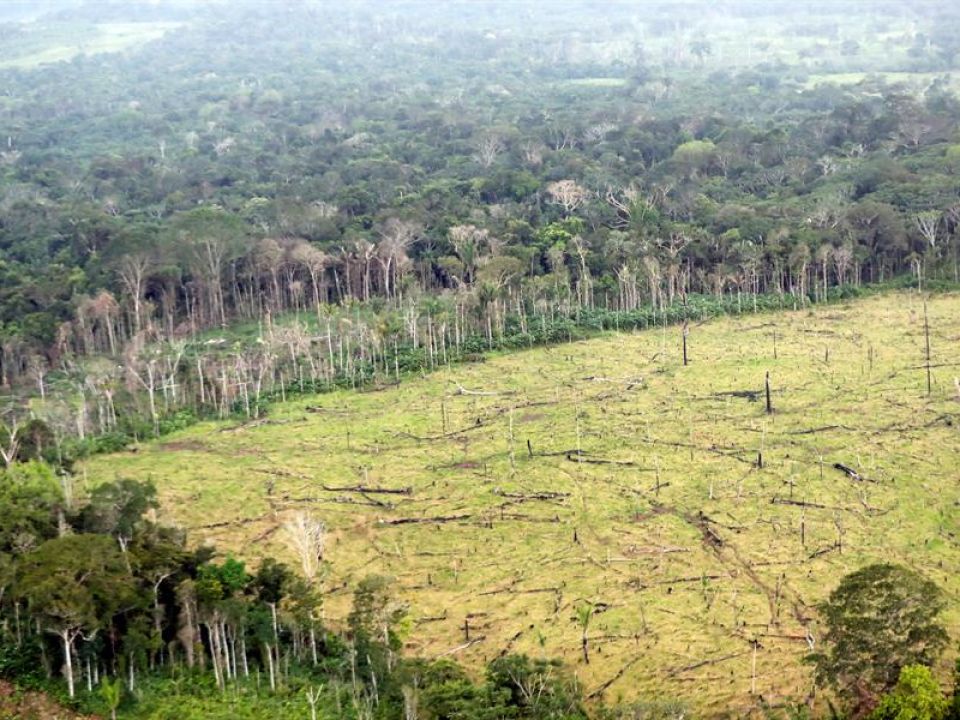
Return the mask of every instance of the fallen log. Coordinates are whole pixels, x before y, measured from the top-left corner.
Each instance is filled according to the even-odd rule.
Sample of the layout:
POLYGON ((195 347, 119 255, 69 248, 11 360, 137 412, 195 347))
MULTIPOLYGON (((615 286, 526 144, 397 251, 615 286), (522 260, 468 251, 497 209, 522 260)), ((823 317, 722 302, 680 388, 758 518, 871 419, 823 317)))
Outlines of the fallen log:
POLYGON ((839 545, 835 543, 824 548, 819 549, 808 556, 808 559, 814 559, 821 556, 838 549, 839 545))
POLYGON ((709 575, 700 575, 685 577, 681 577, 646 583, 641 582, 635 579, 625 582, 626 586, 636 590, 642 590, 660 586, 666 586, 671 587, 676 584, 681 584, 697 582, 702 582, 705 580, 730 580, 732 576, 728 574, 711 574, 709 575))
POLYGON ((694 450, 709 453, 722 457, 733 459, 753 466, 756 462, 751 458, 746 458, 742 456, 745 450, 737 447, 712 445, 704 447, 690 443, 651 439, 652 438, 636 438, 635 441, 654 445, 694 450))
POLYGON ((416 625, 426 624, 427 623, 443 621, 447 619, 447 614, 446 609, 443 614, 439 616, 431 616, 423 617, 419 618, 414 621, 416 625))
POLYGON ((633 467, 643 472, 655 472, 656 468, 643 467, 632 461, 622 461, 598 458, 590 458, 581 453, 566 454, 566 458, 568 461, 585 464, 602 465, 612 465, 629 467, 633 467))
POLYGON ((496 514, 491 514, 486 517, 486 520, 491 523, 495 520, 506 520, 523 521, 535 523, 560 523, 560 518, 556 515, 553 517, 537 517, 520 513, 504 513, 501 508, 500 512, 496 514))
POLYGON ((596 698, 603 694, 612 684, 625 675, 625 673, 645 656, 643 655, 638 655, 627 663, 614 675, 591 692, 587 697, 590 699, 596 698))
POLYGON ((561 587, 548 587, 528 589, 516 589, 512 584, 506 587, 493 590, 485 591, 478 593, 479 596, 486 596, 500 594, 514 594, 518 595, 523 594, 560 593, 562 589, 561 587))
POLYGON ((479 636, 463 644, 446 651, 435 657, 440 658, 457 653, 485 640, 485 636, 479 636))
POLYGON ((391 488, 376 486, 367 486, 360 484, 353 486, 347 486, 341 487, 321 485, 323 490, 333 492, 347 492, 363 494, 387 494, 412 495, 413 491, 412 487, 396 488, 391 488))
POLYGON ((459 429, 435 435, 420 436, 406 431, 395 431, 391 433, 395 436, 420 441, 432 441, 443 440, 456 437, 470 431, 487 427, 482 421, 482 419, 478 418, 476 424, 459 429))
POLYGON ((541 491, 530 493, 514 493, 500 490, 498 487, 492 492, 501 497, 523 500, 551 500, 571 497, 571 493, 546 491, 541 491))
POLYGON ((877 482, 862 475, 852 468, 842 463, 837 462, 833 464, 833 468, 842 472, 855 481, 860 482, 870 482, 875 483, 877 482))
POLYGON ((690 549, 685 547, 665 546, 628 546, 622 550, 624 555, 654 555, 676 553, 683 553, 690 552, 690 549))
POLYGON ((800 501, 784 498, 775 497, 771 499, 771 504, 787 505, 807 508, 828 509, 825 505, 803 501, 800 501))
POLYGON ((498 657, 503 657, 507 655, 511 650, 513 645, 521 638, 523 634, 523 630, 516 632, 505 644, 498 654, 498 657))
POLYGON ((456 514, 458 515, 437 516, 417 518, 408 518, 385 519, 382 518, 378 519, 378 524, 383 525, 425 524, 454 522, 471 518, 472 514, 456 514))
POLYGON ((265 540, 280 529, 280 524, 275 524, 246 543, 246 546, 255 545, 265 540))
POLYGON ((717 398, 730 397, 743 399, 747 399, 751 402, 757 402, 759 399, 760 391, 752 390, 735 390, 733 391, 728 391, 715 393, 711 396, 717 398))
POLYGON ((267 516, 259 516, 261 517, 238 519, 239 520, 224 521, 201 525, 195 526, 189 529, 213 529, 227 527, 240 526, 262 521, 267 516))
POLYGON ((487 391, 471 390, 464 388, 461 384, 457 383, 457 388, 456 395, 471 396, 487 396, 510 395, 516 394, 512 392, 501 393, 494 391, 487 391))
POLYGON ((748 654, 749 650, 744 652, 733 653, 712 659, 703 660, 683 667, 672 669, 667 673, 667 677, 671 677, 707 666, 716 664, 748 654))
POLYGON ((792 435, 801 435, 814 434, 827 431, 839 429, 846 430, 852 429, 842 424, 838 424, 836 425, 829 425, 812 428, 801 430, 790 431, 785 434, 792 435))
POLYGON ((342 504, 361 505, 365 506, 378 507, 391 510, 395 507, 393 504, 371 498, 367 496, 363 496, 364 500, 347 497, 324 498, 320 497, 297 497, 293 498, 287 497, 280 500, 278 504, 286 504, 288 505, 295 504, 329 503, 342 504))

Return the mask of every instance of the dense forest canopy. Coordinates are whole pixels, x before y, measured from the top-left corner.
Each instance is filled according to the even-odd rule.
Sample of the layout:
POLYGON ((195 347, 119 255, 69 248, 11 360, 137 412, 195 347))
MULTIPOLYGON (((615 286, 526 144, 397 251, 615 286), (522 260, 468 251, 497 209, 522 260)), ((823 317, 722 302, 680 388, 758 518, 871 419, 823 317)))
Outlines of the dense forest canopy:
MULTIPOLYGON (((43 397, 57 380, 86 405, 84 388, 153 386, 150 352, 175 376, 190 359, 191 402, 238 403, 225 378, 223 351, 194 364, 202 333, 246 320, 272 331, 274 321, 294 313, 308 322, 287 345, 327 347, 323 360, 290 348, 291 366, 231 358, 237 384, 283 383, 283 377, 329 376, 353 358, 387 368, 389 346, 428 344, 431 355, 473 333, 503 337, 513 314, 528 335, 527 316, 672 306, 692 293, 716 296, 771 293, 818 299, 832 287, 887 280, 896 275, 956 279, 960 206, 960 112, 953 73, 959 60, 958 9, 949 2, 742 2, 696 3, 379 3, 62 3, 33 23, 21 20, 25 6, 9 5, 3 26, 0 178, 0 385, 6 394, 43 397)), ((187 404, 174 388, 165 405, 187 404)))

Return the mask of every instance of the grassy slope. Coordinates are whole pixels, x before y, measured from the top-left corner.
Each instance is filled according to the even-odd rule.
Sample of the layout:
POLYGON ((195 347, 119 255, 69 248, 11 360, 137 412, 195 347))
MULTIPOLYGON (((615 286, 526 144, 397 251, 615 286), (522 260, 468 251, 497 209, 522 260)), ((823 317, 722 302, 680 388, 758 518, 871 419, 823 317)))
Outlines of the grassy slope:
MULTIPOLYGON (((371 572, 395 575, 415 619, 408 650, 430 656, 450 652, 469 662, 482 662, 508 649, 564 657, 592 693, 609 680, 608 699, 646 694, 685 697, 706 712, 752 706, 752 640, 758 639, 755 688, 768 701, 805 695, 810 687, 806 634, 820 635, 813 609, 843 574, 869 561, 892 560, 919 568, 957 597, 960 554, 957 543, 960 404, 954 382, 960 327, 960 296, 938 296, 930 301, 935 386, 931 399, 924 389, 922 303, 916 295, 898 294, 810 311, 730 318, 691 327, 689 367, 681 365, 677 327, 507 355, 375 392, 330 394, 277 407, 268 420, 241 425, 203 424, 133 452, 95 458, 83 468, 88 484, 118 477, 154 478, 160 488, 166 518, 190 528, 193 536, 252 559, 266 552, 286 556, 278 526, 287 514, 307 507, 331 525, 327 614, 336 623, 350 601, 346 585, 371 572), (583 601, 603 604, 591 627, 593 662, 582 664, 574 608, 583 601), (358 483, 413 488, 412 496, 370 495, 393 508, 364 505, 364 496, 321 489, 358 483), (760 390, 769 369, 776 413, 768 418, 763 402, 729 393, 760 390), (378 519, 468 515, 458 522, 387 526, 378 519), (873 482, 856 483, 831 466, 836 461, 857 468, 873 482), (562 498, 525 501, 498 493, 567 492, 562 498), (624 464, 582 463, 562 453, 579 447, 585 460, 614 460, 624 464), (772 504, 791 496, 823 507, 772 504), (475 644, 461 649, 467 615, 475 644), (461 394, 460 388, 497 394, 461 394), (754 467, 761 448, 765 467, 754 467), (841 529, 842 552, 833 548, 841 529)), ((960 629, 960 607, 946 617, 955 636, 960 629)))

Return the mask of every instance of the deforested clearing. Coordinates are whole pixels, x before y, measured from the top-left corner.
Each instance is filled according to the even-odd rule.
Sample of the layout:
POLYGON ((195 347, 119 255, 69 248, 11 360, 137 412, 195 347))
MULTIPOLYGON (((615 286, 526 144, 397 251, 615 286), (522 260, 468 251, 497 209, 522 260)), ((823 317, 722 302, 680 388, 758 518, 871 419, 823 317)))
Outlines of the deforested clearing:
MULTIPOLYGON (((283 525, 304 509, 327 524, 324 614, 332 628, 343 622, 355 582, 373 572, 393 576, 410 612, 404 643, 410 655, 449 656, 475 668, 508 651, 562 658, 576 673, 589 697, 613 700, 647 695, 684 698, 702 711, 729 712, 811 692, 811 668, 802 661, 821 639, 815 609, 843 575, 870 562, 890 561, 916 568, 955 597, 960 556, 956 537, 960 443, 960 295, 922 295, 894 292, 840 305, 690 322, 686 332, 688 363, 684 366, 682 327, 672 326, 501 355, 364 391, 337 391, 278 404, 253 422, 205 423, 121 453, 93 457, 78 470, 88 488, 120 477, 155 481, 161 500, 161 519, 188 528, 192 540, 251 561, 270 555, 294 562, 283 525), (593 606, 589 632, 577 609, 593 606)), ((952 633, 960 629, 960 615, 952 604, 944 619, 952 633)))

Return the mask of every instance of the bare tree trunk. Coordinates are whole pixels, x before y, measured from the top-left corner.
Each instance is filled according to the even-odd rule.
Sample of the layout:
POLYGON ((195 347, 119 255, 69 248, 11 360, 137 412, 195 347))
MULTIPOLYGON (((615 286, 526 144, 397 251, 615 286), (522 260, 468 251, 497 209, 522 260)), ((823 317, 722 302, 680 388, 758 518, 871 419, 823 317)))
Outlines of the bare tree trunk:
POLYGON ((62 641, 64 656, 64 668, 63 672, 66 678, 68 687, 68 694, 71 699, 75 697, 75 690, 72 655, 73 649, 73 640, 74 636, 70 630, 63 630, 58 633, 62 641))
POLYGON ((268 666, 269 680, 271 691, 275 691, 276 689, 275 671, 274 666, 273 651, 270 644, 264 643, 264 654, 265 654, 268 666))

